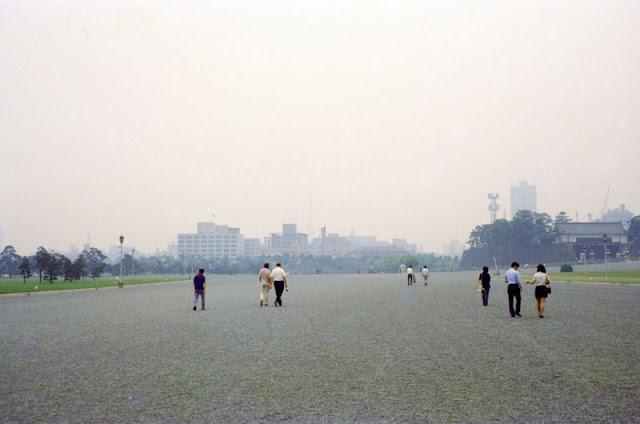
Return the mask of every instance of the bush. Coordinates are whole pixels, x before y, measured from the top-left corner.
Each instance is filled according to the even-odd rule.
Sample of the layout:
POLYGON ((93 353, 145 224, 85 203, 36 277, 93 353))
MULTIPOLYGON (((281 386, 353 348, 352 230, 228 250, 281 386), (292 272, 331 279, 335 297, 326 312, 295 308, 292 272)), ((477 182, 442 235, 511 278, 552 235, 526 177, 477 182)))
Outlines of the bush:
POLYGON ((560 272, 573 272, 573 267, 571 265, 567 264, 563 264, 560 268, 560 272))

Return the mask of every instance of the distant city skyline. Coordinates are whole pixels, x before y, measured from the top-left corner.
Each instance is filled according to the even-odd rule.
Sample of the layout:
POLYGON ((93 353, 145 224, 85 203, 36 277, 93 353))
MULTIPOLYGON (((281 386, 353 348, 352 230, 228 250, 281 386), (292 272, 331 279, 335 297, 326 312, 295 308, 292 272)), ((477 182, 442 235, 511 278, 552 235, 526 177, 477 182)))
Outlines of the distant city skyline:
POLYGON ((621 0, 603 2, 478 0, 473 2, 261 1, 226 2, 139 0, 103 2, 3 0, 0 4, 0 91, 1 224, 5 243, 30 254, 40 245, 60 251, 85 244, 89 233, 95 247, 117 246, 120 233, 139 252, 162 250, 196 222, 214 220, 240 228, 247 237, 263 237, 289 221, 316 237, 323 226, 338 234, 374 234, 381 240, 404 239, 434 253, 453 240, 466 242, 473 227, 491 222, 486 193, 499 193, 501 208, 496 217, 509 215, 509 188, 524 179, 537 188, 537 210, 554 216, 564 209, 571 217, 599 217, 604 206, 625 205, 629 211, 640 212, 640 119, 640 25, 640 3, 621 0))

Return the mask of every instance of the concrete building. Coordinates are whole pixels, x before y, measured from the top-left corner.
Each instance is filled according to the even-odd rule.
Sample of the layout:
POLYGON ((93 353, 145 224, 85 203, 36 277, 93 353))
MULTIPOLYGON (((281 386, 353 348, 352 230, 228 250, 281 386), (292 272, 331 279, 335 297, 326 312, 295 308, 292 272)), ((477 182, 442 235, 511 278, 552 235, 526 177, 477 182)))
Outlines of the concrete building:
POLYGON ((528 210, 532 212, 537 212, 537 200, 536 187, 530 185, 525 181, 521 180, 518 186, 511 186, 511 216, 512 220, 518 210, 528 210))
POLYGON ((190 233, 178 234, 178 257, 217 258, 236 258, 244 255, 244 241, 239 229, 223 225, 217 225, 212 222, 199 222, 197 225, 197 233, 190 233))
POLYGON ((295 256, 308 253, 308 244, 307 235, 302 233, 298 233, 296 224, 283 224, 283 229, 282 233, 273 233, 268 237, 265 238, 265 252, 269 255, 278 255, 289 254, 295 256))
POLYGON ((443 254, 446 256, 457 257, 461 258, 463 253, 465 249, 465 245, 457 239, 453 239, 447 244, 443 245, 443 254))
POLYGON ((244 257, 255 257, 264 255, 264 249, 263 245, 258 238, 244 238, 244 257))

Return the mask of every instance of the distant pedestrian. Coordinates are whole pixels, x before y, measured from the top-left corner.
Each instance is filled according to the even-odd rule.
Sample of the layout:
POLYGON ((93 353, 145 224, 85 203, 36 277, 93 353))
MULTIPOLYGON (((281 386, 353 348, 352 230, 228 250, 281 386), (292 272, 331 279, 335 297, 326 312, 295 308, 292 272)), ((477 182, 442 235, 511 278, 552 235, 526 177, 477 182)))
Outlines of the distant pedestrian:
POLYGON ((415 276, 413 272, 412 265, 409 265, 407 268, 406 273, 407 271, 407 278, 408 284, 409 286, 414 284, 415 280, 415 276))
POLYGON ((198 297, 201 296, 201 310, 205 310, 205 301, 206 283, 206 279, 204 275, 205 270, 201 268, 198 273, 194 278, 193 282, 194 288, 194 303, 193 308, 194 312, 197 308, 198 297))
POLYGON ((479 276, 479 282, 482 286, 482 298, 483 306, 488 306, 489 293, 491 285, 490 286, 491 277, 489 273, 489 269, 487 266, 483 266, 483 272, 479 276))
POLYGON ((270 280, 275 290, 276 295, 276 299, 274 303, 274 307, 282 306, 282 301, 281 297, 285 287, 288 291, 288 286, 287 277, 286 273, 281 266, 281 263, 277 263, 275 268, 270 274, 270 280))
POLYGON ((520 265, 516 262, 513 262, 510 269, 505 274, 505 283, 509 286, 507 286, 509 306, 509 311, 512 318, 516 316, 521 317, 520 311, 521 307, 521 299, 522 281, 518 270, 520 265), (513 301, 515 297, 515 307, 514 309, 513 301))
POLYGON ((271 284, 270 277, 271 272, 269 267, 269 263, 265 263, 263 267, 259 273, 258 279, 260 286, 260 306, 268 306, 268 294, 271 288, 271 284))
POLYGON ((424 285, 427 285, 427 282, 430 275, 427 265, 424 265, 421 271, 421 272, 423 279, 424 285))
POLYGON ((527 281, 527 284, 535 284, 535 297, 537 301, 537 305, 539 316, 539 318, 544 318, 544 311, 545 301, 548 295, 550 288, 550 281, 544 265, 542 264, 537 265, 537 269, 536 273, 534 273, 532 281, 527 281))

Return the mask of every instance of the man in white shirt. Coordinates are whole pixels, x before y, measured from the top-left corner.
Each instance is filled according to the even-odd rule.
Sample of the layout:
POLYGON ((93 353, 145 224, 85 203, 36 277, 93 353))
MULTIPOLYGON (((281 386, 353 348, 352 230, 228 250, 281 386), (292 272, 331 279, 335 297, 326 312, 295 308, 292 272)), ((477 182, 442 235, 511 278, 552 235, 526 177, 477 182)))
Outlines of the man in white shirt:
POLYGON ((285 288, 288 290, 287 276, 285 272, 281 267, 281 263, 277 263, 273 271, 271 271, 270 278, 276 293, 276 299, 273 306, 282 306, 282 301, 281 296, 285 288))
POLYGON ((408 285, 413 285, 415 281, 415 276, 413 272, 412 265, 410 265, 407 267, 407 271, 408 285))
POLYGON ((510 269, 505 273, 505 282, 508 286, 509 310, 512 318, 516 316, 521 317, 520 311, 521 305, 521 297, 522 281, 520 275, 518 271, 519 265, 517 262, 513 262, 510 269), (516 301, 515 308, 514 310, 513 301, 514 297, 516 301))

